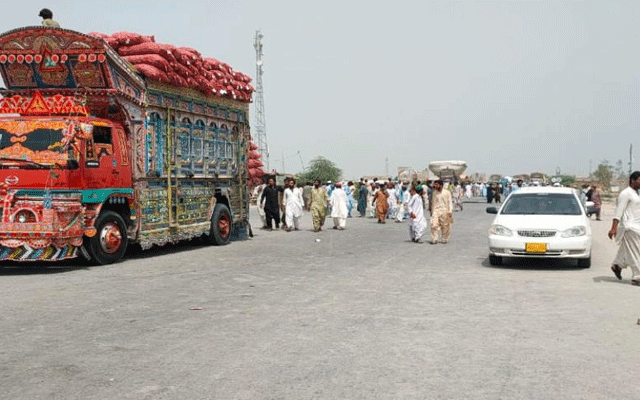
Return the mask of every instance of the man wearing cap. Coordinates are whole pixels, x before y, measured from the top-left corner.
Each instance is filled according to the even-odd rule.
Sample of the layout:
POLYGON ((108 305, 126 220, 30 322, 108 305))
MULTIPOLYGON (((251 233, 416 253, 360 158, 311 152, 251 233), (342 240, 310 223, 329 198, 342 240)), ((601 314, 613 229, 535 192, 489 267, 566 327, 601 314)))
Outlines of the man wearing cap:
POLYGON ((40 11, 39 16, 43 18, 42 25, 43 26, 47 27, 60 28, 60 26, 57 22, 52 19, 53 15, 52 11, 46 8, 44 8, 40 11))
POLYGON ((313 224, 314 228, 314 232, 320 231, 324 223, 326 218, 328 197, 327 192, 324 188, 320 186, 320 182, 317 178, 314 182, 314 186, 311 191, 310 206, 312 217, 313 224))
POLYGON ((342 184, 339 182, 337 182, 334 189, 331 194, 330 198, 331 210, 331 216, 333 219, 334 225, 333 229, 344 230, 348 214, 348 198, 346 193, 342 188, 342 184))
POLYGON ((441 233, 442 243, 445 244, 448 242, 451 230, 451 225, 453 221, 453 210, 451 193, 446 189, 444 189, 442 180, 438 180, 433 184, 434 189, 431 198, 430 206, 431 210, 431 218, 430 222, 431 230, 431 244, 437 244, 439 233, 441 233))

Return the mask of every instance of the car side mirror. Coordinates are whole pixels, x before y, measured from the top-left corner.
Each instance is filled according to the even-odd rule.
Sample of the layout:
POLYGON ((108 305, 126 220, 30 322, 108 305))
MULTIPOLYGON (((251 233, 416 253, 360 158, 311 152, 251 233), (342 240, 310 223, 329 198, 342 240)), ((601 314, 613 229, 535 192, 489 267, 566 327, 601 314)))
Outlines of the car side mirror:
POLYGON ((486 213, 493 214, 497 214, 498 212, 497 208, 495 207, 487 207, 486 209, 486 213))

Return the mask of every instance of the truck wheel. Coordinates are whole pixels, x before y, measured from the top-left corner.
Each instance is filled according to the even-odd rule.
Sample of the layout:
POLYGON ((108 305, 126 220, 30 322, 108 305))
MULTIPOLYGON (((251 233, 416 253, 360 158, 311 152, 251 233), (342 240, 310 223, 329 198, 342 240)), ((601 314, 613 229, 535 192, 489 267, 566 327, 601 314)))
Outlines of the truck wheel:
POLYGON ((227 206, 223 204, 217 204, 216 203, 211 221, 211 226, 209 234, 209 242, 215 245, 225 245, 229 243, 231 235, 231 215, 227 206))
POLYGON ((104 265, 114 263, 120 260, 125 253, 127 247, 128 241, 126 225, 122 217, 117 213, 110 211, 106 211, 101 213, 95 221, 95 225, 97 232, 95 236, 86 239, 85 243, 93 260, 100 265, 104 265))

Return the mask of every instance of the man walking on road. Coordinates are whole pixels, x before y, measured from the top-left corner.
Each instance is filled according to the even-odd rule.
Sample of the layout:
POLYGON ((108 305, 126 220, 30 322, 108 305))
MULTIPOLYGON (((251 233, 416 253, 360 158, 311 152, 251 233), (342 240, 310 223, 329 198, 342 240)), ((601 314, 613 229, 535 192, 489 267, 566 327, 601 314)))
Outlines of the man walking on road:
POLYGON ((279 194, 277 189, 275 186, 275 181, 273 178, 269 178, 268 182, 268 186, 264 188, 261 196, 260 203, 264 209, 266 221, 266 227, 268 230, 272 230, 272 219, 275 223, 275 228, 278 229, 280 224, 279 205, 278 196, 279 194))
POLYGON ((299 230, 299 221, 303 214, 304 202, 302 195, 302 189, 296 187, 295 179, 291 178, 288 182, 288 187, 284 190, 283 197, 283 203, 285 219, 287 227, 285 231, 290 232, 292 229, 299 230))
POLYGON ((422 202, 422 196, 419 194, 424 190, 422 186, 416 188, 412 186, 409 193, 410 193, 411 198, 408 202, 407 206, 407 210, 409 214, 409 231, 411 240, 416 243, 421 243, 420 239, 426 230, 427 226, 422 202))
POLYGON ((327 192, 324 188, 320 186, 320 181, 316 179, 314 182, 314 186, 311 191, 310 206, 313 224, 314 228, 314 232, 320 231, 324 223, 326 218, 328 197, 327 192))
POLYGON ((368 193, 369 193, 367 187, 366 183, 361 179, 360 184, 358 191, 358 200, 357 211, 358 211, 360 215, 358 216, 363 217, 364 217, 366 213, 368 193))
POLYGON ((431 218, 430 222, 431 230, 431 244, 437 244, 439 233, 441 233, 442 241, 443 245, 447 243, 449 239, 451 230, 451 226, 453 218, 452 208, 452 197, 451 192, 443 188, 443 180, 437 180, 434 184, 434 188, 430 204, 431 208, 431 218))
POLYGON ((602 202, 600 192, 596 185, 593 186, 593 191, 591 196, 591 200, 594 204, 595 212, 596 216, 596 220, 600 221, 601 220, 600 216, 601 212, 602 202))
POLYGON ((640 171, 635 171, 630 175, 629 186, 620 193, 617 200, 617 204, 613 221, 608 236, 611 239, 615 237, 618 244, 619 248, 611 268, 617 278, 622 279, 621 272, 623 268, 630 267, 632 274, 631 284, 640 285, 640 197, 637 190, 640 189, 640 171))
POLYGON ((330 198, 331 210, 331 216, 333 219, 334 225, 333 229, 344 230, 348 214, 348 200, 347 195, 343 189, 341 183, 337 181, 335 188, 332 192, 330 198))

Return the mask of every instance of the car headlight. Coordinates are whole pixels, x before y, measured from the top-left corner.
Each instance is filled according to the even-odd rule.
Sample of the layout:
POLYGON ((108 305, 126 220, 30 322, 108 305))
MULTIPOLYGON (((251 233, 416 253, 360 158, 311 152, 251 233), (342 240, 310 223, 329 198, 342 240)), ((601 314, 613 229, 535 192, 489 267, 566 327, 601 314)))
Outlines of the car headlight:
POLYGON ((497 225, 492 225, 489 229, 489 234, 491 235, 506 236, 511 236, 513 235, 511 230, 504 226, 495 224, 497 225))
POLYGON ((562 232, 561 237, 565 238, 572 237, 584 236, 587 234, 587 230, 585 226, 577 226, 570 228, 562 232))

